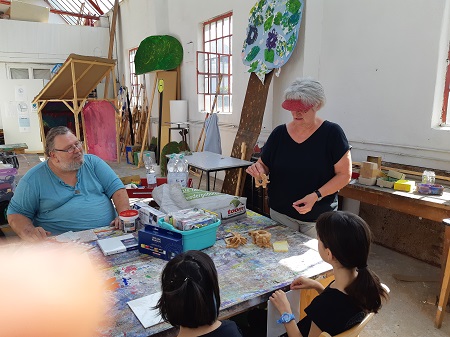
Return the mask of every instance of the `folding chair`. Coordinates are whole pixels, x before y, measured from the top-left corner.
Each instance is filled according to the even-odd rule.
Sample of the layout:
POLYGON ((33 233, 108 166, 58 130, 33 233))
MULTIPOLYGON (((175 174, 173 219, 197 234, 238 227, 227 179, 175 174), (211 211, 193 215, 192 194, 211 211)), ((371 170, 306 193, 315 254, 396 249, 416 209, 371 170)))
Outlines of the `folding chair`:
MULTIPOLYGON (((343 332, 339 334, 334 336, 335 337, 358 337, 360 332, 361 332, 369 321, 373 318, 374 314, 375 313, 369 313, 364 319, 362 322, 343 332)), ((319 336, 320 337, 334 337, 332 336, 326 332, 322 332, 319 336)))

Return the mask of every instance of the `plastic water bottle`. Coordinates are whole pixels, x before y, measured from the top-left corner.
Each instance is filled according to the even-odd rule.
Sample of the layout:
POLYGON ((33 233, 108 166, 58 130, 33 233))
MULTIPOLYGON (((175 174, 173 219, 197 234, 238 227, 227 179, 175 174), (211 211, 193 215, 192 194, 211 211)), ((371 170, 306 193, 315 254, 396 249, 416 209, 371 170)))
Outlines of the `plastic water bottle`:
POLYGON ((149 153, 145 153, 143 158, 146 171, 147 184, 148 188, 155 188, 157 185, 156 178, 156 174, 154 168, 154 163, 152 158, 149 153))
POLYGON ((179 183, 182 187, 186 187, 187 183, 188 173, 187 162, 183 159, 183 155, 172 154, 169 161, 167 165, 167 180, 168 184, 172 184, 179 183))

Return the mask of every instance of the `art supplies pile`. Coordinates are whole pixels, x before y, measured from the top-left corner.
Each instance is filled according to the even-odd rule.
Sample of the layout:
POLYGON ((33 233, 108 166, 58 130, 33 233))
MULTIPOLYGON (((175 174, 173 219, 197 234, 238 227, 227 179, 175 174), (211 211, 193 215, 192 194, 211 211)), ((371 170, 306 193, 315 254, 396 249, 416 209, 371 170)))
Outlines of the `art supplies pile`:
POLYGON ((164 222, 171 225, 175 228, 182 231, 186 231, 201 228, 217 222, 217 217, 210 212, 200 209, 194 208, 190 208, 170 213, 164 217, 164 222))
POLYGON ((133 205, 133 209, 137 210, 139 214, 139 216, 137 220, 138 224, 138 229, 143 228, 148 225, 157 226, 158 226, 158 220, 165 217, 167 215, 166 214, 148 205, 147 203, 143 202, 137 202, 133 205))
POLYGON ((103 239, 97 241, 97 243, 100 248, 105 256, 123 252, 131 250, 134 250, 138 248, 138 242, 135 237, 131 234, 127 234, 125 235, 103 239))
POLYGON ((138 232, 139 252, 145 254, 146 254, 168 261, 183 251, 183 238, 182 234, 174 231, 150 225, 142 229, 138 232))
POLYGON ((183 188, 178 185, 171 185, 165 184, 155 188, 153 191, 153 197, 155 201, 160 207, 160 211, 168 213, 177 211, 181 209, 194 208, 202 208, 217 213, 222 222, 226 222, 228 220, 235 220, 246 216, 246 204, 247 198, 224 194, 216 192, 206 191, 190 188, 183 188))

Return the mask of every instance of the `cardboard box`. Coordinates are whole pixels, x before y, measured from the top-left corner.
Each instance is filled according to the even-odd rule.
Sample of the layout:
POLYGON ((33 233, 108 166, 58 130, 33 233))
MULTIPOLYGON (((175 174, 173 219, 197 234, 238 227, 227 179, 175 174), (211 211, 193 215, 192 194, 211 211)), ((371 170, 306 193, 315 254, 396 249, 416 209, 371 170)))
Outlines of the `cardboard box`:
POLYGON ((361 176, 359 176, 358 181, 358 183, 365 185, 372 186, 376 184, 377 177, 369 178, 365 178, 361 176))
POLYGON ((140 253, 146 254, 169 261, 171 259, 183 251, 182 236, 180 233, 175 232, 158 227, 148 226, 146 228, 138 231, 138 240, 139 244, 138 249, 140 253))
POLYGON ((138 210, 139 214, 138 223, 140 226, 142 228, 148 225, 157 226, 158 228, 158 220, 164 217, 166 214, 150 206, 144 202, 137 202, 133 205, 133 209, 138 210))
POLYGON ((389 188, 393 188, 394 184, 394 181, 390 181, 382 178, 378 178, 376 184, 377 186, 389 188))
POLYGON ((405 174, 402 173, 397 171, 392 170, 388 170, 387 176, 393 178, 397 179, 398 180, 405 180, 405 174))
POLYGON ((120 179, 124 185, 130 184, 133 183, 137 185, 141 182, 141 177, 138 175, 133 175, 129 176, 121 177, 120 179))
POLYGON ((362 163, 360 171, 360 177, 367 178, 375 178, 377 177, 379 173, 378 164, 376 163, 368 162, 366 161, 362 163))
POLYGON ((381 168, 382 159, 381 156, 367 156, 367 162, 377 163, 376 164, 378 165, 378 169, 382 169, 381 168))

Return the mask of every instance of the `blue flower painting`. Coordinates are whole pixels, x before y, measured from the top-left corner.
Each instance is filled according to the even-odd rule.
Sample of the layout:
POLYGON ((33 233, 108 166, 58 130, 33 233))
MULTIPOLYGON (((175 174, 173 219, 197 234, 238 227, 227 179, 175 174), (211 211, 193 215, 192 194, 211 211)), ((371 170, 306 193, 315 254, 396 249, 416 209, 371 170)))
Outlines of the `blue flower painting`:
POLYGON ((250 12, 249 24, 247 28, 247 36, 244 42, 242 53, 242 59, 244 64, 249 66, 249 72, 254 72, 264 84, 265 75, 274 69, 281 68, 289 59, 294 49, 297 42, 304 4, 304 0, 260 0, 255 5, 250 12))

